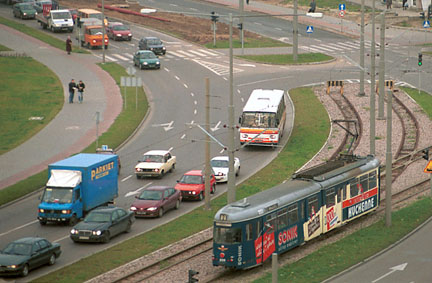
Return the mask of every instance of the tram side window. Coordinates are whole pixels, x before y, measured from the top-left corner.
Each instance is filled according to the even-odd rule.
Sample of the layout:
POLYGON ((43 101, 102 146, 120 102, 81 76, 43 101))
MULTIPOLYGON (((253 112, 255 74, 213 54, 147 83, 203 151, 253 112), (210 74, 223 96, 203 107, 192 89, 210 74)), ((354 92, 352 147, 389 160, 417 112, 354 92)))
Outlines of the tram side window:
POLYGON ((298 222, 298 205, 296 204, 294 204, 288 207, 288 214, 289 224, 290 226, 298 222))
POLYGON ((341 196, 343 188, 341 187, 337 188, 336 187, 337 198, 337 202, 340 203, 341 201, 341 196))
POLYGON ((369 188, 371 189, 376 187, 377 185, 376 171, 372 171, 374 172, 369 173, 369 188))
POLYGON ((261 222, 259 219, 256 223, 256 231, 255 238, 258 238, 261 234, 261 222))
POLYGON ((333 188, 326 190, 325 194, 326 200, 326 204, 327 208, 328 208, 335 205, 335 192, 334 188, 333 188))
POLYGON ((305 219, 305 205, 304 200, 303 200, 300 205, 300 219, 305 219))
POLYGON ((317 196, 313 196, 308 198, 308 217, 311 218, 319 209, 318 197, 317 196))
POLYGON ((366 174, 360 177, 360 190, 361 188, 362 192, 359 193, 365 192, 369 190, 368 179, 368 175, 366 174))
POLYGON ((287 226, 288 226, 288 219, 287 208, 285 208, 278 211, 278 217, 277 219, 278 229, 281 229, 287 226))
POLYGON ((276 229, 277 231, 276 223, 277 217, 276 213, 272 213, 272 214, 266 216, 265 229, 266 233, 268 234, 273 233, 276 229))
POLYGON ((358 178, 356 178, 350 181, 350 196, 351 198, 358 195, 359 193, 359 182, 358 178))
POLYGON ((241 243, 242 239, 242 232, 241 228, 230 228, 216 227, 214 234, 214 241, 217 243, 233 244, 234 243, 241 243))
POLYGON ((251 223, 249 224, 247 224, 246 227, 246 241, 249 241, 253 239, 253 224, 251 223))
POLYGON ((347 199, 347 186, 346 185, 342 188, 343 200, 345 200, 347 199))

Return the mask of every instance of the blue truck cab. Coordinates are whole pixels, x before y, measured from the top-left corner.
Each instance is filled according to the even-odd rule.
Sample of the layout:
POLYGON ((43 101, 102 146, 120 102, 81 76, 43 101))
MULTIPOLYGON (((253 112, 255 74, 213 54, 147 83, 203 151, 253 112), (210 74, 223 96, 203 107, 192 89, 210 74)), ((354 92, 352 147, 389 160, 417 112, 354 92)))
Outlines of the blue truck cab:
POLYGON ((69 222, 70 225, 74 225, 87 212, 96 207, 112 203, 118 195, 118 159, 117 155, 88 154, 82 153, 48 165, 48 181, 41 197, 41 201, 38 207, 38 219, 41 225, 45 225, 48 222, 69 222))

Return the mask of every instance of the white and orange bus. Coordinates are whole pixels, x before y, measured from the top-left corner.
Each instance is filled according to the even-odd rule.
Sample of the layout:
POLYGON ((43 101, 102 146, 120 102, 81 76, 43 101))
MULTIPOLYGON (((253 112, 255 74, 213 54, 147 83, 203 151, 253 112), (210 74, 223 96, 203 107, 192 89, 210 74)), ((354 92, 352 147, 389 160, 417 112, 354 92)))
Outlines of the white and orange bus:
POLYGON ((283 133, 286 119, 286 114, 285 91, 281 90, 272 90, 254 89, 243 109, 243 112, 239 119, 239 123, 241 124, 240 133, 240 141, 241 145, 269 145, 273 146, 278 144, 283 133))

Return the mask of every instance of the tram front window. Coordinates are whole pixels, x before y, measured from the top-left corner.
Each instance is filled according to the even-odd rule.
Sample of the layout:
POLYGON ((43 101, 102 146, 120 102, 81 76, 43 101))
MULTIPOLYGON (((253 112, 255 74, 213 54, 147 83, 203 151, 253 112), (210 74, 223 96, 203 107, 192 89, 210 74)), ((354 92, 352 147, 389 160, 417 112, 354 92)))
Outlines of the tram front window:
POLYGON ((242 239, 242 232, 241 228, 230 228, 216 227, 214 231, 214 242, 218 244, 228 244, 241 243, 242 239))

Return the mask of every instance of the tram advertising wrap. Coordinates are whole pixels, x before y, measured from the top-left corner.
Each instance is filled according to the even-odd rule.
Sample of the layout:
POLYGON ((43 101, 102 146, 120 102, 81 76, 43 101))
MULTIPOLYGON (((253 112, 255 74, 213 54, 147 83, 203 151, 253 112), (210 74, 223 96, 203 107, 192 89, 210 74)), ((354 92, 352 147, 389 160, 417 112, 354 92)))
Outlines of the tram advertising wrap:
POLYGON ((243 269, 262 264, 275 252, 279 254, 289 250, 361 216, 373 211, 379 206, 380 186, 379 176, 380 170, 380 161, 373 156, 361 157, 349 155, 340 157, 335 160, 295 173, 289 181, 239 201, 229 204, 218 211, 215 216, 214 223, 213 265, 230 267, 237 269, 243 269))

